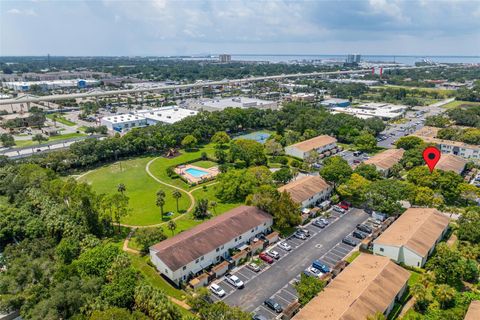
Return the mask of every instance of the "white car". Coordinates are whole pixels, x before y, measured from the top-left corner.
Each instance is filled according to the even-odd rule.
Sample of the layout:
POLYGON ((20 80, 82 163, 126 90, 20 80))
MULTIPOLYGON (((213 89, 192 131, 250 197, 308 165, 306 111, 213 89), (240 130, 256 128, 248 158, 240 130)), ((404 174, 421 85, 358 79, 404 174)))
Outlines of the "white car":
POLYGON ((307 271, 316 276, 319 277, 323 274, 319 269, 312 267, 314 266, 309 266, 311 267, 307 268, 307 271))
POLYGON ((266 252, 266 254, 275 259, 279 259, 280 258, 280 254, 276 251, 272 250, 270 250, 266 252))
POLYGON ((214 283, 210 285, 210 291, 219 297, 221 297, 225 296, 226 293, 225 292, 220 286, 214 283))
POLYGON ((227 274, 226 277, 226 279, 230 284, 239 289, 242 289, 244 287, 244 283, 238 277, 234 275, 227 274))
POLYGON ((324 218, 320 218, 320 220, 319 218, 320 222, 324 223, 322 224, 328 225, 329 223, 329 221, 328 220, 324 218))
POLYGON ((336 205, 334 207, 333 205, 333 210, 340 213, 345 213, 346 211, 346 210, 336 205))
POLYGON ((285 242, 282 242, 278 244, 279 247, 287 251, 290 251, 292 248, 289 244, 285 242))

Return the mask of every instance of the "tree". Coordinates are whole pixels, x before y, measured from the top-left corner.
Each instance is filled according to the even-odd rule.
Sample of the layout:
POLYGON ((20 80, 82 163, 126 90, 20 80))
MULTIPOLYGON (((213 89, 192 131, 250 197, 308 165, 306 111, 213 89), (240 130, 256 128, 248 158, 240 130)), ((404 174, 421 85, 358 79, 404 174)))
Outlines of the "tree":
POLYGON ((458 220, 458 224, 459 226, 457 234, 459 239, 464 241, 468 241, 474 244, 480 244, 480 208, 476 207, 473 207, 466 210, 466 212, 462 214, 458 220))
POLYGON ((177 226, 175 222, 176 221, 170 220, 167 225, 167 227, 171 232, 172 230, 172 237, 174 234, 175 229, 176 231, 177 226))
POLYGON ((439 303, 441 309, 445 309, 449 307, 453 304, 456 292, 455 289, 445 284, 441 284, 436 287, 435 286, 434 294, 436 299, 439 303))
POLYGON ((355 205, 359 206, 364 203, 367 199, 367 193, 371 182, 360 175, 356 173, 353 173, 350 178, 346 183, 340 185, 337 189, 338 193, 341 195, 342 199, 348 200, 355 205))
POLYGON ((214 212, 216 215, 216 209, 217 205, 218 205, 216 201, 211 201, 210 203, 210 207, 214 212))
POLYGON ((274 172, 271 177, 272 177, 273 180, 281 183, 284 184, 288 183, 293 177, 293 175, 291 171, 288 167, 284 167, 274 172))
POLYGON ((255 192, 255 189, 262 185, 271 183, 271 174, 268 168, 264 167, 253 167, 248 169, 237 170, 233 169, 219 175, 217 177, 218 184, 216 186, 216 196, 224 202, 229 202, 244 201, 248 195, 255 192))
POLYGON ((458 284, 461 281, 463 273, 463 266, 464 260, 460 254, 459 251, 454 248, 450 248, 447 244, 441 243, 436 246, 436 250, 435 255, 427 262, 426 269, 433 271, 435 275, 435 279, 438 284, 448 284, 454 286, 458 284))
POLYGON ((188 135, 184 137, 181 143, 181 144, 185 149, 189 150, 193 149, 197 146, 198 140, 192 135, 188 135))
POLYGON ((158 190, 156 194, 156 206, 160 208, 161 216, 163 220, 164 210, 164 206, 166 202, 165 198, 166 196, 165 192, 162 190, 158 190))
POLYGON ((218 147, 222 147, 230 142, 230 138, 227 133, 223 131, 218 131, 220 132, 216 132, 212 137, 210 141, 213 143, 217 144, 218 147))
POLYGON ((53 114, 52 116, 52 120, 54 124, 55 127, 57 127, 57 122, 58 116, 57 114, 53 114))
POLYGON ((177 320, 182 318, 181 314, 176 306, 169 300, 167 295, 161 290, 153 287, 145 283, 143 283, 136 287, 134 295, 135 305, 136 309, 139 310, 145 314, 151 319, 156 320, 177 320))
POLYGON ((300 280, 295 286, 295 288, 299 296, 299 302, 303 307, 320 292, 322 291, 325 286, 325 282, 320 280, 316 277, 304 275, 302 272, 300 280))
POLYGON ((208 199, 202 199, 198 200, 197 204, 194 210, 193 215, 195 219, 205 219, 208 215, 209 203, 208 199))
POLYGON ((47 138, 41 134, 36 134, 32 137, 32 141, 35 141, 39 143, 37 144, 41 144, 44 141, 48 141, 48 138, 47 138))
POLYGON ((284 153, 282 145, 276 141, 272 139, 268 140, 267 140, 264 145, 266 154, 276 156, 281 155, 284 153))
POLYGON ((211 304, 209 304, 205 307, 199 310, 199 316, 201 320, 209 320, 213 319, 226 320, 251 320, 252 316, 251 314, 243 311, 237 307, 231 307, 222 301, 218 302, 211 304))
POLYGON ((0 134, 0 142, 1 142, 3 147, 11 147, 16 145, 13 135, 6 133, 2 133, 4 134, 0 134))
POLYGON ((214 153, 216 159, 218 163, 222 164, 226 162, 228 154, 227 156, 227 154, 224 150, 220 149, 216 149, 214 153))
POLYGON ((173 198, 176 200, 176 207, 178 213, 179 211, 179 200, 182 196, 182 193, 177 189, 175 189, 172 193, 173 198))
POLYGON ((467 205, 471 202, 472 204, 478 198, 480 198, 480 188, 477 187, 471 184, 465 183, 460 183, 457 188, 461 198, 465 200, 465 205, 467 205))
POLYGON ((375 150, 377 143, 375 137, 371 134, 367 132, 362 132, 360 135, 355 138, 354 143, 358 150, 367 152, 375 150))
POLYGON ((381 178, 379 173, 375 166, 376 165, 360 163, 354 170, 354 173, 356 173, 360 175, 366 179, 371 181, 378 180, 381 178))
POLYGON ((412 285, 411 290, 413 296, 415 300, 414 309, 420 313, 424 313, 427 309, 431 302, 432 302, 433 298, 430 291, 425 286, 425 285, 420 282, 416 282, 416 283, 412 285))
POLYGON ((86 132, 84 133, 91 134, 92 134, 96 132, 96 128, 94 127, 89 127, 91 126, 87 127, 86 127, 84 131, 86 132))
POLYGON ((376 312, 375 314, 368 316, 366 320, 385 320, 387 319, 384 314, 380 312, 376 312))
POLYGON ((373 181, 368 189, 366 196, 367 201, 366 202, 368 207, 376 211, 382 212, 391 215, 395 215, 401 213, 403 210, 400 201, 406 199, 411 192, 412 186, 406 182, 388 179, 389 180, 381 180, 373 181))
POLYGON ((149 252, 149 248, 153 245, 166 239, 167 238, 163 231, 162 227, 154 227, 152 228, 139 228, 135 233, 135 238, 136 242, 140 245, 141 252, 145 254, 149 252))
POLYGON ((324 161, 324 165, 320 171, 320 175, 327 180, 334 183, 335 186, 340 183, 344 182, 349 178, 352 173, 352 170, 347 161, 342 158, 338 156, 328 158, 324 161))
POLYGON ((230 156, 232 162, 239 160, 244 161, 247 167, 253 164, 260 165, 266 163, 266 157, 264 153, 263 145, 256 141, 243 139, 233 140, 230 146, 230 156))
POLYGON ((126 190, 126 188, 124 184, 122 183, 120 183, 119 185, 118 183, 117 190, 119 192, 123 195, 126 190))
POLYGON ((142 313, 137 311, 130 312, 129 310, 124 308, 113 307, 103 310, 94 310, 88 319, 91 320, 113 320, 111 319, 120 320, 148 320, 148 317, 142 313))
POLYGON ((395 143, 396 147, 400 149, 401 148, 405 150, 408 150, 425 145, 422 139, 416 136, 406 136, 404 137, 400 137, 395 143))

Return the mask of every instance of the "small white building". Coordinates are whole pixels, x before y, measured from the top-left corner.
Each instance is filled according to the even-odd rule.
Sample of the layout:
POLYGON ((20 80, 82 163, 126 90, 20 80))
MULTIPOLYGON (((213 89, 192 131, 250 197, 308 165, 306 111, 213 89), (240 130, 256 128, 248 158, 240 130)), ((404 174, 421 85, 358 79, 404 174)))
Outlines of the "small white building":
POLYGON ((181 120, 187 117, 197 115, 198 111, 181 108, 177 106, 168 106, 164 107, 147 110, 140 110, 135 113, 136 115, 141 116, 147 119, 147 125, 153 125, 160 122, 168 124, 172 124, 181 120))
POLYGON ((336 144, 337 140, 330 136, 326 135, 322 135, 285 147, 285 152, 286 154, 297 158, 304 159, 308 157, 312 151, 316 151, 320 155, 327 156, 331 154, 335 153, 339 151, 336 144))
POLYGON ((262 234, 268 233, 271 229, 273 222, 272 216, 254 206, 240 206, 201 224, 189 230, 182 232, 171 238, 165 240, 150 247, 150 257, 157 270, 177 285, 190 279, 201 273, 204 269, 229 257, 229 249, 238 248, 262 234))
POLYGON ((322 178, 319 176, 304 176, 277 189, 280 193, 285 191, 289 193, 293 201, 301 205, 302 208, 306 208, 311 206, 319 202, 329 199, 332 191, 333 187, 329 184, 322 178))
POLYGON ((277 109, 278 105, 277 101, 263 100, 254 98, 242 97, 233 97, 229 98, 221 98, 207 99, 197 100, 190 102, 188 107, 193 110, 216 111, 220 111, 225 109, 229 107, 236 108, 246 108, 269 109, 277 109))
POLYGON ((332 108, 332 113, 344 113, 349 114, 355 116, 359 118, 366 119, 376 117, 380 118, 384 120, 391 120, 400 118, 406 111, 408 107, 403 105, 396 105, 385 103, 367 103, 361 105, 343 108, 338 107, 332 108))
POLYGON ((121 132, 126 132, 134 128, 143 127, 147 125, 147 119, 139 115, 125 114, 121 114, 117 115, 104 117, 101 120, 101 125, 105 125, 109 130, 118 132, 123 133, 121 132))
POLYGON ((373 242, 373 252, 377 255, 385 256, 399 263, 415 267, 423 267, 436 245, 444 236, 448 229, 449 223, 449 218, 433 208, 409 208, 388 228, 376 239, 373 242))

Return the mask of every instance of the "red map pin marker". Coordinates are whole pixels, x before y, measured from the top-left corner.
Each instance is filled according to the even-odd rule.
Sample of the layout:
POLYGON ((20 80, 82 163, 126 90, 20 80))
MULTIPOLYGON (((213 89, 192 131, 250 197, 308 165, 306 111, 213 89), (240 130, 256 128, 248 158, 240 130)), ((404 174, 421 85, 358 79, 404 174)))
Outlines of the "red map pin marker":
POLYGON ((432 173, 441 156, 441 153, 439 149, 435 147, 427 147, 423 152, 423 157, 426 163, 429 168, 431 173, 432 173))

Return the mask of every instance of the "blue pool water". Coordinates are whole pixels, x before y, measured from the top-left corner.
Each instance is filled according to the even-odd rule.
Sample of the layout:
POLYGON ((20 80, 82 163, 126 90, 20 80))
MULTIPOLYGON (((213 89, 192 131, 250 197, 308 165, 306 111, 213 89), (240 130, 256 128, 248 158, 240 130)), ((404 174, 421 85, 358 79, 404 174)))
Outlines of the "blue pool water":
POLYGON ((254 140, 260 143, 265 143, 268 138, 272 135, 266 132, 265 132, 257 131, 259 132, 255 132, 248 134, 242 135, 235 138, 236 139, 241 139, 254 140))
POLYGON ((208 174, 208 172, 201 170, 193 168, 189 168, 184 171, 186 172, 193 176, 197 178, 199 178, 203 176, 208 174))

